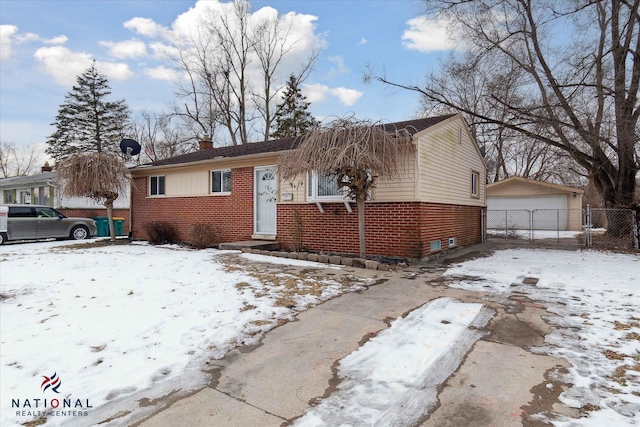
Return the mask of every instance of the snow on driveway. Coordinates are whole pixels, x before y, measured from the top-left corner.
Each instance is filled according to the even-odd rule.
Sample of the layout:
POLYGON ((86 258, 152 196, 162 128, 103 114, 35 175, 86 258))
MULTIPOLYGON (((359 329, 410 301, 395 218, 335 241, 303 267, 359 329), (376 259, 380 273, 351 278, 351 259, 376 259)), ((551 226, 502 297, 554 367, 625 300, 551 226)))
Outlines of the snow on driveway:
POLYGON ((293 424, 299 427, 326 426, 412 426, 430 409, 437 404, 438 385, 456 370, 464 356, 481 335, 477 328, 485 325, 494 313, 481 304, 463 303, 451 298, 439 298, 413 311, 405 318, 398 318, 386 329, 379 333, 357 350, 341 360, 337 371, 342 380, 335 392, 293 424))
POLYGON ((286 265, 253 269, 248 266, 266 260, 244 256, 245 266, 227 263, 230 252, 211 250, 196 251, 174 246, 155 247, 145 244, 102 246, 72 242, 43 242, 2 246, 0 252, 0 426, 18 425, 46 413, 48 426, 72 422, 85 426, 88 414, 94 416, 105 405, 123 400, 125 404, 119 406, 125 415, 116 422, 125 423, 127 413, 139 406, 137 401, 126 402, 127 397, 135 396, 153 399, 176 389, 185 391, 203 386, 207 379, 202 370, 208 360, 221 357, 237 345, 256 344, 263 334, 299 311, 342 293, 361 288, 362 282, 354 279, 345 280, 314 278, 287 271, 286 266, 327 267, 321 264, 267 257, 286 265))
POLYGON ((573 365, 564 381, 574 385, 559 397, 565 405, 583 410, 584 418, 572 419, 554 414, 547 414, 554 425, 559 427, 580 426, 598 427, 609 426, 640 426, 640 256, 632 254, 621 254, 593 251, 575 251, 528 249, 499 250, 489 257, 471 260, 449 268, 445 274, 456 280, 451 286, 460 288, 494 293, 494 297, 505 298, 514 292, 523 293, 533 300, 539 301, 558 317, 548 318, 553 330, 545 337, 546 345, 535 351, 564 358, 573 365), (524 285, 523 280, 528 277, 539 279, 536 285, 524 285))

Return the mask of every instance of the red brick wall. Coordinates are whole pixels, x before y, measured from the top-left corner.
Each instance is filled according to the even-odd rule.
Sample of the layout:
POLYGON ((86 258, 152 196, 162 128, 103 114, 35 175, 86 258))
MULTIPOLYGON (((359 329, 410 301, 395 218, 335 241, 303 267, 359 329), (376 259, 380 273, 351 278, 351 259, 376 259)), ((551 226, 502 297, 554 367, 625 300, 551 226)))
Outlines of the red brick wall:
MULTIPOLYGON (((79 209, 55 208, 60 212, 69 217, 84 217, 88 218, 101 217, 107 217, 107 209, 79 209)), ((129 209, 113 209, 113 216, 117 218, 124 218, 123 231, 126 235, 129 231, 130 224, 130 218, 129 209)))
MULTIPOLYGON (((481 242, 481 207, 475 207, 414 202, 392 203, 374 203, 366 204, 365 214, 367 254, 373 255, 418 258, 430 256, 430 241, 440 239, 443 251, 448 249, 448 239, 456 236, 458 247, 481 242)), ((147 178, 135 178, 132 188, 132 218, 134 238, 146 238, 143 227, 149 221, 166 221, 175 225, 182 241, 189 241, 190 226, 197 223, 211 223, 216 229, 219 242, 250 240, 253 233, 253 167, 232 169, 232 195, 221 196, 146 198, 147 178)), ((325 213, 320 213, 315 204, 290 205, 281 203, 277 207, 277 239, 284 249, 293 249, 294 211, 298 209, 302 216, 302 244, 309 250, 353 254, 359 254, 357 207, 352 203, 353 212, 349 214, 343 203, 323 203, 325 213)))
POLYGON ((177 229, 182 241, 189 241, 190 228, 192 224, 203 223, 212 224, 216 230, 218 241, 223 242, 250 240, 253 233, 253 167, 232 169, 231 183, 232 187, 231 195, 188 197, 169 197, 147 198, 147 177, 134 178, 134 184, 132 188, 132 208, 133 238, 147 238, 143 228, 146 223, 152 221, 164 221, 172 223, 177 229))
MULTIPOLYGON (((365 228, 367 254, 374 255, 420 258, 430 255, 430 241, 440 239, 442 249, 448 249, 448 238, 456 237, 458 246, 481 242, 481 208, 476 207, 407 202, 405 203, 367 203, 365 211, 365 228)), ((278 205, 277 237, 282 247, 289 249, 293 247, 294 213, 296 209, 302 214, 302 245, 311 251, 322 251, 352 254, 359 254, 357 207, 352 203, 353 213, 348 213, 343 203, 323 203, 325 213, 320 213, 316 205, 278 205)))

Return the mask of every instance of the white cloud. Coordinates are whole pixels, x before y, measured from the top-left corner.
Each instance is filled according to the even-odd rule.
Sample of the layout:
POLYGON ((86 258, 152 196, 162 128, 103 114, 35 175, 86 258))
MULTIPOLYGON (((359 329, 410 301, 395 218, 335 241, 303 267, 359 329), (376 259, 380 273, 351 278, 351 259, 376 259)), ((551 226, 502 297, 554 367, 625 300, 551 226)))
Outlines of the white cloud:
POLYGON ((32 33, 18 33, 18 27, 14 25, 0 25, 0 60, 8 60, 14 53, 13 47, 17 44, 20 44, 35 41, 40 41, 46 44, 65 44, 68 40, 67 36, 62 35, 49 39, 43 39, 38 34, 32 33))
POLYGON ((63 44, 67 42, 68 41, 68 37, 64 35, 62 35, 49 39, 43 39, 44 44, 55 44, 55 45, 59 44, 63 44))
POLYGON ((133 72, 129 69, 129 65, 122 63, 117 63, 96 61, 96 66, 100 73, 105 74, 109 79, 122 81, 128 79, 133 76, 133 72))
POLYGON ((160 66, 155 68, 148 68, 144 70, 146 75, 153 79, 162 80, 174 81, 178 79, 179 75, 177 71, 173 69, 167 68, 163 66, 160 66))
POLYGON ((304 84, 302 88, 303 95, 307 97, 307 101, 311 103, 317 103, 323 101, 330 95, 338 98, 341 103, 347 106, 351 106, 355 104, 363 94, 363 93, 354 89, 349 89, 344 87, 330 88, 328 86, 320 84, 304 84))
POLYGON ((320 84, 302 84, 302 91, 303 95, 307 97, 306 101, 312 103, 317 103, 322 101, 326 99, 326 95, 329 91, 329 88, 327 86, 320 84))
POLYGON ((0 60, 3 61, 10 59, 13 53, 12 48, 12 36, 17 33, 18 27, 11 25, 0 25, 0 60))
POLYGON ((153 57, 157 59, 166 59, 171 57, 175 58, 179 57, 179 50, 174 46, 173 46, 158 42, 150 43, 149 47, 153 52, 153 57))
MULTIPOLYGON (((90 67, 93 60, 92 56, 88 53, 80 52, 74 52, 62 46, 55 46, 51 47, 44 47, 37 50, 34 55, 44 68, 45 73, 51 75, 56 83, 66 86, 71 86, 76 83, 76 78, 83 73, 90 67)), ((133 75, 127 64, 102 62, 97 61, 96 66, 100 73, 104 74, 111 79, 120 80, 125 80, 133 75)))
POLYGON ((361 45, 367 44, 368 40, 367 39, 363 37, 363 39, 362 37, 358 43, 356 44, 361 45))
POLYGON ((146 55, 146 46, 144 42, 135 39, 118 42, 100 41, 99 44, 108 48, 111 56, 119 59, 134 58, 138 58, 146 55))
MULTIPOLYGON (((285 76, 297 71, 314 49, 322 49, 327 45, 323 35, 315 34, 317 16, 290 12, 280 15, 274 7, 266 6, 255 11, 250 15, 248 20, 250 27, 268 21, 277 19, 280 31, 287 30, 287 39, 281 48, 288 53, 280 65, 281 74, 285 76)), ((178 40, 186 51, 193 46, 194 40, 200 39, 201 35, 207 37, 206 23, 213 20, 218 21, 222 15, 228 17, 232 32, 236 32, 234 16, 234 2, 221 2, 217 0, 199 0, 186 12, 178 16, 171 25, 172 37, 166 39, 171 41, 178 40)), ((259 63, 256 57, 251 59, 249 74, 257 70, 259 63)))
POLYGON ((335 66, 329 70, 327 78, 331 78, 337 75, 347 74, 351 71, 348 66, 346 66, 344 59, 341 55, 336 55, 329 58, 329 61, 334 62, 335 66))
POLYGON ((349 106, 354 105, 363 94, 363 92, 358 91, 354 89, 350 89, 342 87, 338 87, 330 90, 330 93, 338 98, 344 105, 349 106))
POLYGON ((446 23, 441 19, 430 18, 424 15, 407 21, 409 28, 405 30, 402 36, 402 43, 407 49, 414 50, 425 53, 433 51, 454 49, 456 45, 447 32, 446 23))
POLYGON ((23 33, 25 34, 16 35, 15 40, 18 43, 23 43, 33 41, 37 41, 41 39, 37 34, 33 33, 23 33))
POLYGON ((137 33, 144 36, 151 37, 156 37, 164 34, 167 30, 166 28, 149 18, 135 17, 130 20, 124 23, 123 26, 128 29, 132 30, 137 33))

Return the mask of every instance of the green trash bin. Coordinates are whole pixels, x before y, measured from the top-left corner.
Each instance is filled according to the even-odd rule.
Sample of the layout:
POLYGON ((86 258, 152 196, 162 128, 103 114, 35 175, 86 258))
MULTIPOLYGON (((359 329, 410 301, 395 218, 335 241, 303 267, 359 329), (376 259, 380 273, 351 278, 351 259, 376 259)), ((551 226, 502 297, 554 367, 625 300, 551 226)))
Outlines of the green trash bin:
POLYGON ((114 223, 114 228, 116 237, 117 236, 121 236, 126 234, 123 232, 124 222, 125 218, 119 217, 114 217, 113 219, 114 223))
POLYGON ((99 237, 105 237, 109 236, 109 232, 108 217, 94 217, 92 218, 96 224, 97 228, 97 232, 96 236, 99 237))
MULTIPOLYGON (((97 227, 97 237, 110 237, 108 217, 94 217, 92 218, 95 222, 97 227)), ((114 217, 114 228, 116 236, 120 236, 125 235, 123 230, 125 218, 119 217, 114 217)))

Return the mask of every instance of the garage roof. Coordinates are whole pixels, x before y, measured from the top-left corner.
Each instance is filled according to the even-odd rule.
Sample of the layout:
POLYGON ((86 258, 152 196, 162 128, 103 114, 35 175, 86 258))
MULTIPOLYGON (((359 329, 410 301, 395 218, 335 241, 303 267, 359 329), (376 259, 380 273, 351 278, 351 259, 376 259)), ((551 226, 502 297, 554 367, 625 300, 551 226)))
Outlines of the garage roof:
POLYGON ((549 190, 556 190, 553 192, 562 193, 560 192, 583 194, 585 190, 560 185, 516 176, 514 176, 493 183, 487 184, 486 189, 488 197, 493 189, 497 190, 502 187, 521 184, 522 185, 534 186, 542 189, 543 188, 549 190))

